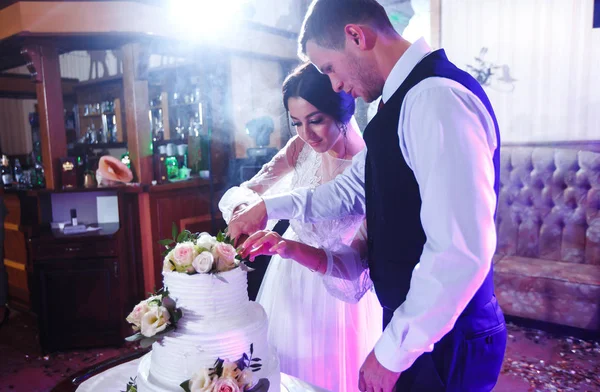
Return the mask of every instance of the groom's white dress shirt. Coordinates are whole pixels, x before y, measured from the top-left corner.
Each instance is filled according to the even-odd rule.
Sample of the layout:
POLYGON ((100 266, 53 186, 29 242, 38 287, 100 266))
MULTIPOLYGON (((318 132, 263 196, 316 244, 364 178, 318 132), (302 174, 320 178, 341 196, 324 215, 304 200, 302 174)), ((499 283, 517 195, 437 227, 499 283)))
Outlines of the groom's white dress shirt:
MULTIPOLYGON (((480 100, 471 92, 455 81, 434 77, 422 81, 408 92, 401 107, 398 130, 401 151, 405 160, 414 173, 419 186, 422 201, 421 220, 426 236, 426 241, 419 263, 414 269, 406 301, 399 307, 374 348, 377 359, 386 368, 393 371, 405 371, 422 353, 433 350, 433 345, 452 329, 456 320, 480 286, 489 270, 496 245, 494 218, 495 204, 493 154, 497 146, 493 120, 480 100)), ((264 197, 269 219, 291 218, 306 221, 315 221, 337 217, 346 214, 365 214, 364 174, 366 149, 354 157, 352 166, 334 180, 315 189, 301 188, 289 194, 264 197)), ((388 101, 412 70, 431 50, 424 40, 420 39, 413 44, 397 62, 385 83, 382 96, 384 102, 388 101)))

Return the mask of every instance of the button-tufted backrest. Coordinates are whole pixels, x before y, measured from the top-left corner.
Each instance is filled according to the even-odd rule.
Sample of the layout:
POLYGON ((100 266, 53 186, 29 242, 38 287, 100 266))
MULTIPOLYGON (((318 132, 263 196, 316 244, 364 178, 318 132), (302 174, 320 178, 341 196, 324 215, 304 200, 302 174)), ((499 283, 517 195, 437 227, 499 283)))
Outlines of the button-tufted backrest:
POLYGON ((498 242, 497 253, 501 255, 513 255, 577 263, 600 264, 600 153, 568 149, 541 147, 521 147, 503 146, 501 153, 501 182, 496 223, 498 231, 498 242))

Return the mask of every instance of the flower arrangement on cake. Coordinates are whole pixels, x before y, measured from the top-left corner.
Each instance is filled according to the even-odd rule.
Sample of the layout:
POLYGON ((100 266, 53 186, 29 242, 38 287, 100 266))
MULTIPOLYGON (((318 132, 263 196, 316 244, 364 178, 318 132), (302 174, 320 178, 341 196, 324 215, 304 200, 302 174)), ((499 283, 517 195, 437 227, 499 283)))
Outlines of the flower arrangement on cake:
POLYGON ((181 385, 184 391, 189 392, 268 392, 270 384, 269 379, 263 378, 256 381, 252 373, 261 370, 261 358, 252 358, 254 345, 250 344, 250 357, 245 353, 238 360, 233 362, 226 360, 220 358, 216 360, 214 367, 208 369, 202 368, 192 376, 190 380, 184 381, 181 385))
POLYGON ((225 234, 220 231, 217 236, 213 236, 205 232, 201 233, 195 233, 185 230, 177 234, 177 227, 173 223, 172 239, 165 239, 158 242, 167 249, 162 253, 165 256, 163 264, 163 271, 172 271, 190 274, 215 274, 221 272, 225 272, 240 267, 248 271, 252 270, 244 264, 233 245, 233 241, 225 234))
POLYGON ((119 391, 122 392, 138 392, 137 387, 137 383, 136 381, 137 377, 133 377, 135 378, 130 378, 130 379, 126 386, 126 390, 124 391, 119 391))
POLYGON ((165 335, 176 328, 177 323, 183 314, 182 310, 177 308, 174 300, 170 298, 168 289, 163 288, 135 306, 131 313, 127 316, 126 320, 131 324, 135 334, 126 338, 127 341, 140 341, 140 345, 144 348, 148 347, 165 335))

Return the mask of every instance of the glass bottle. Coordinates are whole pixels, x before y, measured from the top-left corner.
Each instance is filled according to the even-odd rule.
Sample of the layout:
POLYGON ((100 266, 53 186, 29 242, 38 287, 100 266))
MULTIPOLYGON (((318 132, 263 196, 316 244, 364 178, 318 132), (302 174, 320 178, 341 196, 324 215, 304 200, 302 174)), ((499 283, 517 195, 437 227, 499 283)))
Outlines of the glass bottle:
POLYGON ((15 159, 14 168, 14 181, 18 184, 20 184, 23 173, 23 170, 20 162, 18 158, 15 159))

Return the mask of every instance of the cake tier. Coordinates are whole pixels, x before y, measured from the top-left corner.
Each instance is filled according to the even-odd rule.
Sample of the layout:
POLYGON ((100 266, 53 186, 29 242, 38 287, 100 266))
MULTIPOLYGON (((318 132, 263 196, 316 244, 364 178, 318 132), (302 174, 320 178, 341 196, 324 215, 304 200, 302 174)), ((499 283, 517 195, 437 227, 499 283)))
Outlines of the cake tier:
MULTIPOLYGON (((138 369, 137 379, 136 379, 139 392, 181 392, 182 390, 179 384, 173 384, 167 385, 158 383, 152 380, 150 369, 152 365, 152 359, 153 351, 147 354, 143 357, 138 369)), ((269 356, 264 359, 263 368, 258 372, 254 373, 257 381, 260 378, 267 378, 270 382, 269 392, 280 392, 281 388, 281 377, 278 356, 272 351, 269 356)))
POLYGON ((216 320, 229 319, 232 315, 240 313, 249 302, 247 291, 247 273, 239 268, 218 274, 200 274, 188 275, 183 273, 163 271, 164 284, 168 289, 171 297, 177 301, 177 307, 184 309, 182 321, 186 320, 194 322, 201 319, 206 320, 216 320))
MULTIPOLYGON (((250 344, 253 344, 253 357, 264 359, 269 357, 269 348, 267 340, 267 317, 263 308, 257 303, 248 301, 244 308, 224 319, 219 320, 209 319, 181 322, 176 330, 166 336, 160 341, 153 344, 153 353, 149 378, 151 382, 162 385, 178 385, 183 381, 190 378, 198 369, 213 367, 217 358, 226 359, 233 361, 238 359, 245 353, 250 354, 250 344)), ((188 317, 184 307, 184 315, 181 321, 188 317)))

